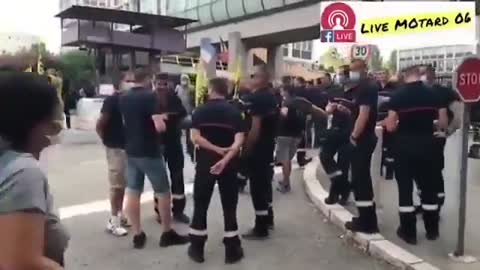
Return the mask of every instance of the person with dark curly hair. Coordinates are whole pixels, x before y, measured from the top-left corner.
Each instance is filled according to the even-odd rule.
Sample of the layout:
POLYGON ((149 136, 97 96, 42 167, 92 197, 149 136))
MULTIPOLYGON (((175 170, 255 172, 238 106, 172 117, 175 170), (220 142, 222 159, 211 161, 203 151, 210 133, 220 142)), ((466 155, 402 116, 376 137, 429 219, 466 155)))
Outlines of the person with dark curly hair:
POLYGON ((68 235, 54 211, 52 196, 49 191, 49 186, 46 174, 41 170, 38 161, 41 151, 50 144, 50 138, 60 133, 61 125, 55 120, 57 111, 60 103, 55 89, 50 85, 46 79, 32 73, 25 73, 3 69, 0 73, 0 222, 0 269, 9 269, 13 270, 34 269, 62 269, 64 261, 64 255, 69 239, 68 235))

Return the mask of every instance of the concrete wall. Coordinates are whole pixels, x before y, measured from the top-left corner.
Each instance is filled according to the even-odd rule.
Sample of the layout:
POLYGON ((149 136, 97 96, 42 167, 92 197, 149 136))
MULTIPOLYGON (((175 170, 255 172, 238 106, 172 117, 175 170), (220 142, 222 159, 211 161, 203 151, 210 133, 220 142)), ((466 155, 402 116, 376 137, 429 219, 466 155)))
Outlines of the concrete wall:
POLYGON ((219 43, 220 37, 224 40, 228 40, 228 33, 235 32, 240 32, 245 41, 249 47, 260 47, 275 44, 282 44, 299 41, 315 39, 319 37, 319 12, 320 8, 319 4, 314 4, 309 6, 291 10, 284 11, 235 23, 231 23, 209 29, 205 29, 201 31, 187 34, 187 48, 197 48, 200 44, 200 39, 204 37, 210 37, 213 43, 219 43))

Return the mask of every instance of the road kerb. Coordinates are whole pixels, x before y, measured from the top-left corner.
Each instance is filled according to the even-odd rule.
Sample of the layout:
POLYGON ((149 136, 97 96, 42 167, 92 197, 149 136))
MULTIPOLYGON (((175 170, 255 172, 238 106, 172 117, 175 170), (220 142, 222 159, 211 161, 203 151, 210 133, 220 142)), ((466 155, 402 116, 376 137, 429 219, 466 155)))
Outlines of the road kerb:
POLYGON ((411 265, 406 269, 408 270, 439 270, 439 269, 435 267, 428 263, 424 262, 420 263, 411 265))
MULTIPOLYGON (((346 237, 352 239, 359 245, 361 249, 366 250, 368 254, 387 262, 401 269, 422 270, 441 270, 425 262, 420 258, 402 248, 387 240, 380 234, 369 235, 360 233, 355 233, 347 232, 346 237)), ((316 175, 317 169, 321 168, 319 159, 315 158, 311 163, 306 166, 303 179, 305 184, 306 193, 322 213, 334 224, 345 231, 345 223, 351 220, 352 214, 346 209, 339 205, 326 205, 324 200, 328 195, 328 193, 322 186, 316 175)))

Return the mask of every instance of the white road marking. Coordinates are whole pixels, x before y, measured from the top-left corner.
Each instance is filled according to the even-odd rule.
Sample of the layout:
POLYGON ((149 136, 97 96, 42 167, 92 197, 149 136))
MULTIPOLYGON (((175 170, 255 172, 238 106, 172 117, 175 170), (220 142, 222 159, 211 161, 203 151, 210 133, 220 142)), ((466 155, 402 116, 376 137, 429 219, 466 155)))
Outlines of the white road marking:
MULTIPOLYGON (((59 213, 60 219, 67 219, 79 216, 84 216, 96 213, 106 212, 110 211, 110 203, 108 198, 103 200, 98 200, 82 204, 75 205, 63 207, 59 208, 59 213)), ((153 201, 153 191, 147 191, 142 194, 141 204, 150 203, 153 201)), ((189 183, 185 185, 185 194, 188 195, 193 194, 193 183, 189 183)), ((281 173, 281 167, 275 167, 274 170, 275 174, 281 173)), ((293 169, 299 168, 298 165, 294 164, 293 169)), ((91 161, 92 162, 99 162, 99 160, 91 161)))

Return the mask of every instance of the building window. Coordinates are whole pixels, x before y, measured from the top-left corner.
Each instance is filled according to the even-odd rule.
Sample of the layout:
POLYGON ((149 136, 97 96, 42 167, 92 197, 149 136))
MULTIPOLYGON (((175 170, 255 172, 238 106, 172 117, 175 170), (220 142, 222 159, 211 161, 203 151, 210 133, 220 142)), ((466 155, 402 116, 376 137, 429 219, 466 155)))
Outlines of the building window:
POLYGON ((309 60, 311 60, 312 56, 312 55, 311 51, 303 51, 302 54, 302 59, 309 60))
POLYGON ((295 49, 293 49, 292 52, 292 57, 299 58, 301 58, 301 50, 295 49))
POLYGON ((289 56, 289 49, 288 45, 284 45, 282 46, 283 48, 283 55, 287 57, 289 56))
POLYGON ((312 49, 312 41, 306 41, 304 42, 303 43, 303 50, 306 51, 311 51, 312 49))

